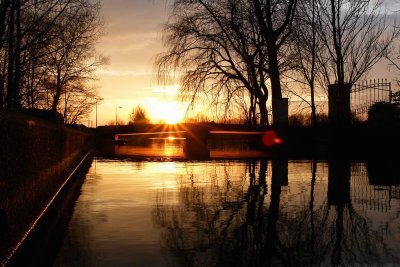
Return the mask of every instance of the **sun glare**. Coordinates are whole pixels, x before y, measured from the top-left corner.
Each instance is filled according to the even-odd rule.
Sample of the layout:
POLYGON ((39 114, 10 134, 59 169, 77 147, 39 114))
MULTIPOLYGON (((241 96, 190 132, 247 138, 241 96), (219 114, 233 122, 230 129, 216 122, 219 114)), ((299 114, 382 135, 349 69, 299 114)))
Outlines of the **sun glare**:
POLYGON ((178 103, 176 102, 159 102, 155 108, 154 114, 157 119, 158 120, 162 121, 168 124, 175 124, 181 122, 184 116, 184 109, 180 107, 178 103))
POLYGON ((167 111, 166 111, 165 115, 164 115, 162 120, 163 120, 168 124, 173 124, 177 123, 181 121, 183 116, 180 114, 178 110, 169 110, 167 111))

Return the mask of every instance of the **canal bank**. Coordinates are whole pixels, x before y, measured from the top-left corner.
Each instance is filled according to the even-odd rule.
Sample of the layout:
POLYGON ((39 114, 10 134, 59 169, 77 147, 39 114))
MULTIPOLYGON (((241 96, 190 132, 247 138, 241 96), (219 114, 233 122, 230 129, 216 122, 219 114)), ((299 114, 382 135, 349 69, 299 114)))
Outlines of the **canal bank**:
POLYGON ((69 128, 60 123, 53 122, 25 114, 1 111, 0 116, 0 241, 0 265, 6 265, 21 245, 39 218, 60 189, 64 185, 71 173, 77 165, 94 145, 94 138, 90 132, 69 128))

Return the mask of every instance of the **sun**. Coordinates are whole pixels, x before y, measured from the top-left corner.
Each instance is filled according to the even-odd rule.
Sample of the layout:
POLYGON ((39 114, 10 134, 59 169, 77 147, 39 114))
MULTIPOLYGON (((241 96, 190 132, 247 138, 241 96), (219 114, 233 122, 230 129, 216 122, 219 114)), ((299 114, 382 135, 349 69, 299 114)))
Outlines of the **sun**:
POLYGON ((177 102, 159 102, 154 108, 154 116, 158 121, 162 121, 168 124, 175 124, 181 122, 183 119, 185 111, 184 110, 177 102))
POLYGON ((165 121, 168 124, 174 124, 178 123, 182 120, 183 116, 183 114, 181 114, 179 110, 171 109, 169 110, 165 110, 163 115, 161 116, 161 120, 165 121))

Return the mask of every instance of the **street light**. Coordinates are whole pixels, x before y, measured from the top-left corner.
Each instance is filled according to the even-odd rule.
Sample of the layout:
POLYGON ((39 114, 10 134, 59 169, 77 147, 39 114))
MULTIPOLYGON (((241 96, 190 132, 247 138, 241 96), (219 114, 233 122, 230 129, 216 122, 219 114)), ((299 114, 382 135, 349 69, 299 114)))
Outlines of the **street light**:
POLYGON ((105 99, 103 98, 98 98, 94 99, 96 100, 96 129, 98 125, 97 122, 97 107, 98 101, 101 101, 105 99))
POLYGON ((116 121, 115 125, 118 125, 118 115, 117 117, 118 112, 117 114, 118 109, 123 108, 121 107, 117 107, 116 110, 116 121))

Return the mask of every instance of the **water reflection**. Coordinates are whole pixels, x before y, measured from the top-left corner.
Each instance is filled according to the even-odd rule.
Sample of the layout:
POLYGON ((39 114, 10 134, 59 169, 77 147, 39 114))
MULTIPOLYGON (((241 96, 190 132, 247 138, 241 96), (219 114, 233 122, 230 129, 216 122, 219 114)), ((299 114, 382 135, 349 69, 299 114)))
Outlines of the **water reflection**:
POLYGON ((193 159, 193 155, 208 155, 205 157, 194 157, 194 159, 233 159, 258 158, 271 156, 271 152, 255 148, 250 146, 248 140, 240 136, 229 136, 222 139, 215 140, 215 138, 210 138, 209 142, 206 147, 202 148, 196 144, 193 146, 187 146, 187 139, 180 137, 171 136, 167 137, 160 137, 134 136, 126 139, 126 145, 114 145, 114 143, 102 146, 101 149, 103 153, 111 156, 138 158, 166 158, 178 160, 182 160, 193 159))
POLYGON ((146 139, 134 140, 130 140, 127 145, 119 146, 114 147, 116 155, 123 156, 148 157, 157 157, 180 158, 184 158, 183 145, 186 139, 178 138, 148 138, 146 139))
MULTIPOLYGON (((366 179, 362 180, 359 174, 367 167, 362 164, 351 164, 347 162, 330 162, 327 177, 325 172, 328 163, 306 162, 300 163, 262 160, 248 162, 243 173, 243 179, 233 181, 228 166, 223 167, 225 172, 214 171, 207 185, 195 183, 197 179, 205 179, 194 173, 189 174, 190 180, 181 179, 179 195, 180 205, 168 205, 168 201, 164 201, 163 195, 158 195, 155 222, 164 229, 163 242, 175 259, 174 265, 179 266, 287 266, 320 265, 376 265, 399 264, 399 248, 396 243, 399 239, 399 203, 397 198, 394 207, 384 212, 375 209, 375 205, 367 206, 351 202, 351 198, 373 201, 377 195, 366 179), (371 188, 370 192, 363 192, 361 196, 357 187, 371 188), (381 221, 377 217, 386 218, 381 221)), ((391 202, 390 196, 384 201, 391 202)), ((380 191, 392 189, 386 187, 380 191)))
POLYGON ((95 161, 82 188, 63 246, 58 254, 55 266, 274 266, 354 265, 367 266, 399 265, 400 245, 400 187, 397 179, 387 179, 387 173, 383 170, 384 178, 377 170, 383 166, 341 161, 333 161, 241 160, 175 162, 116 160, 100 159, 95 161), (371 172, 375 175, 371 184, 371 172))

